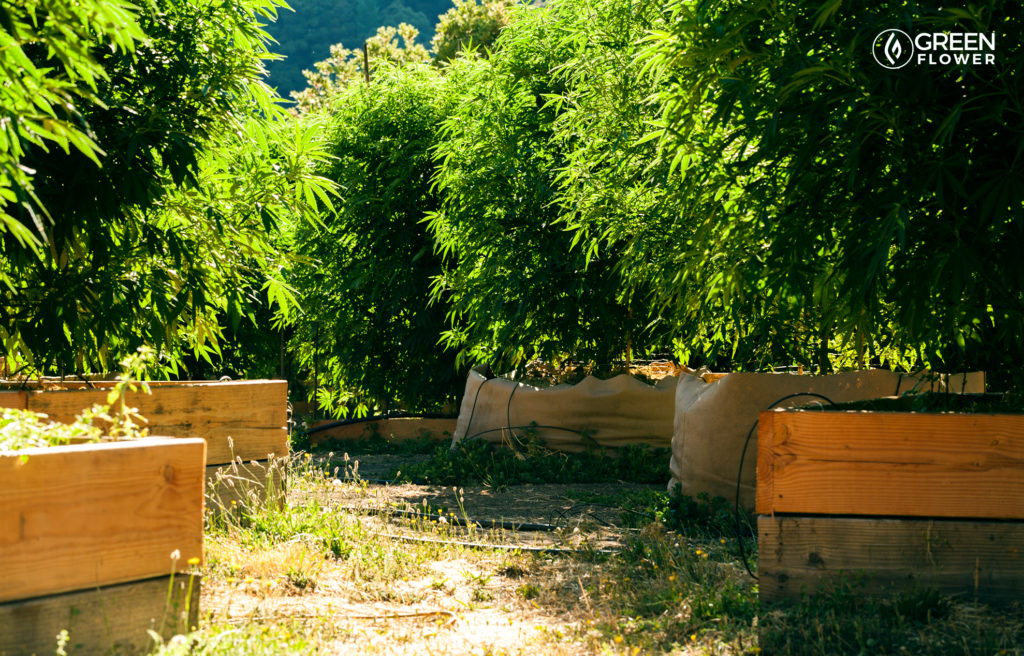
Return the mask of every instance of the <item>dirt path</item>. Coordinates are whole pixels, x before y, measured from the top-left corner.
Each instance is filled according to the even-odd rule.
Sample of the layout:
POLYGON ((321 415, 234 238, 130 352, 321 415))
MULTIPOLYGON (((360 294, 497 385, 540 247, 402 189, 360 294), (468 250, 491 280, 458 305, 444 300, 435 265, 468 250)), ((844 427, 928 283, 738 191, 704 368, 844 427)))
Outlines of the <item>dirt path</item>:
MULTIPOLYGON (((202 606, 209 624, 240 626, 258 625, 309 636, 327 653, 413 654, 594 654, 591 625, 597 616, 589 613, 585 588, 593 589, 604 576, 599 553, 623 548, 632 530, 622 525, 621 510, 593 500, 623 492, 659 488, 632 484, 523 485, 504 488, 389 485, 337 481, 326 490, 291 490, 289 504, 344 517, 367 543, 358 548, 378 553, 381 563, 370 566, 370 557, 340 559, 329 557, 320 541, 295 539, 257 549, 227 537, 207 542, 213 573, 204 583, 202 606), (550 531, 490 528, 491 520, 549 526, 550 531), (523 548, 476 549, 459 543, 491 543, 523 548), (598 560, 563 557, 570 553, 593 553, 598 560), (484 527, 457 526, 459 519, 480 522, 484 527), (532 548, 555 549, 554 555, 528 551, 532 548)), ((359 470, 393 466, 395 458, 359 456, 359 470)))

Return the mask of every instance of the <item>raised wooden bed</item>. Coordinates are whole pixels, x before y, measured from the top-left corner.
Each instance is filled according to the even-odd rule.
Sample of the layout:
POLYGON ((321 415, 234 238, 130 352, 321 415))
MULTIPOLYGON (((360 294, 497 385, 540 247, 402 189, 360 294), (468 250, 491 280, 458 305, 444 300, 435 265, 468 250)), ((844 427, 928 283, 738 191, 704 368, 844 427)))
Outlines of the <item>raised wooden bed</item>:
POLYGON ((859 580, 867 591, 920 586, 997 603, 1021 598, 1024 587, 1024 415, 899 413, 895 412, 778 410, 759 414, 757 497, 761 600, 775 600, 817 591, 823 582, 845 576, 859 580))
MULTIPOLYGON (((203 437, 207 442, 207 477, 210 506, 227 506, 251 496, 276 496, 283 487, 283 467, 275 466, 273 459, 288 456, 287 417, 287 382, 282 380, 253 380, 249 381, 160 381, 147 383, 152 393, 128 392, 126 404, 148 420, 149 433, 179 437, 203 437)), ((0 407, 13 407, 44 413, 53 421, 70 423, 85 409, 95 404, 105 404, 107 395, 115 381, 65 381, 34 384, 28 389, 0 391, 0 407)))
POLYGON ((167 637, 195 625, 198 615, 198 581, 184 574, 191 558, 200 563, 203 556, 203 519, 206 443, 202 439, 145 438, 134 441, 78 445, 0 453, 0 654, 53 653, 60 630, 70 630, 70 646, 87 653, 103 653, 118 644, 128 652, 143 650, 149 641, 147 630, 152 629, 167 637), (171 573, 180 572, 171 586, 171 573))

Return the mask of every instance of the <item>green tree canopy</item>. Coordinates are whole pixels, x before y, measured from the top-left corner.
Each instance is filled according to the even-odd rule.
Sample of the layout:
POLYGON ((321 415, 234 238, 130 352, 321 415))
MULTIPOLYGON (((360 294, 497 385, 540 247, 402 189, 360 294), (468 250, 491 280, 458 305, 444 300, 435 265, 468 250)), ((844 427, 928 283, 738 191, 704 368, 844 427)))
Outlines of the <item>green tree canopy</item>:
POLYGON ((144 35, 137 22, 136 7, 128 2, 79 2, 67 0, 27 0, 17 4, 0 3, 0 47, 5 55, 0 59, 0 127, 0 233, 6 254, 19 249, 32 255, 41 244, 52 218, 37 197, 33 181, 35 171, 23 161, 34 151, 48 152, 57 148, 68 154, 72 151, 97 163, 102 151, 87 127, 82 125, 82 111, 102 102, 97 95, 98 87, 109 77, 92 46, 103 44, 115 55, 130 56, 144 35))
POLYGON ((426 46, 430 43, 438 18, 451 4, 451 0, 290 0, 289 4, 294 11, 281 11, 278 19, 265 27, 276 42, 271 49, 283 57, 268 63, 269 83, 287 98, 308 86, 303 71, 314 71, 316 62, 331 58, 331 45, 341 44, 350 49, 362 48, 365 40, 373 38, 380 26, 396 26, 406 22, 417 30, 420 45, 426 46))
MULTIPOLYGON (((1024 248, 1024 189, 1020 185, 1024 136, 1020 101, 1024 57, 1015 30, 1024 17, 1020 2, 989 0, 959 10, 924 1, 888 5, 794 0, 783 2, 672 3, 668 28, 653 37, 646 64, 664 86, 659 139, 687 182, 678 199, 692 232, 685 249, 699 265, 679 282, 666 281, 685 303, 736 325, 740 319, 714 312, 716 307, 747 306, 760 296, 790 307, 813 309, 821 346, 828 341, 892 360, 918 357, 937 367, 979 366, 1007 371, 1007 362, 1024 362, 1024 268, 1018 255, 1024 248), (898 70, 882 69, 871 55, 875 36, 886 29, 994 33, 998 47, 994 65, 907 66, 898 70), (720 167, 703 167, 707 160, 722 162, 720 167)), ((827 353, 817 359, 827 369, 827 353)))
POLYGON ((573 247, 573 238, 562 223, 563 208, 559 202, 557 176, 566 161, 565 148, 553 134, 559 108, 548 100, 566 91, 554 69, 572 57, 575 45, 563 38, 567 30, 555 8, 522 8, 515 12, 489 60, 458 60, 447 69, 454 93, 463 99, 446 121, 436 153, 440 164, 435 180, 442 197, 440 208, 430 216, 430 227, 448 266, 433 290, 436 298, 450 301, 451 329, 444 335, 448 346, 459 349, 462 360, 486 361, 500 367, 514 366, 536 356, 553 359, 569 356, 605 363, 625 352, 629 335, 645 324, 641 307, 632 318, 613 268, 614 258, 591 257, 582 249, 573 247))
MULTIPOLYGON (((134 18, 125 5, 120 25, 138 38, 112 49, 102 31, 83 30, 74 50, 93 72, 89 76, 67 73, 60 53, 32 35, 24 36, 26 55, 41 74, 53 76, 68 101, 55 110, 60 120, 71 118, 91 142, 76 148, 54 148, 26 133, 16 133, 22 171, 30 171, 31 201, 21 201, 13 218, 27 228, 42 248, 6 233, 0 270, 9 283, 0 289, 0 337, 9 360, 44 370, 103 370, 140 345, 149 343, 173 357, 184 341, 205 354, 216 347, 220 311, 239 311, 232 303, 238 277, 258 266, 265 272, 269 300, 291 306, 288 292, 273 271, 272 230, 280 216, 309 215, 328 198, 329 183, 312 175, 311 166, 319 155, 312 133, 285 137, 267 121, 285 116, 262 79, 266 37, 257 23, 273 16, 277 0, 231 0, 224 2, 153 0, 134 18)), ((80 16, 90 26, 91 12, 80 16)))
POLYGON ((471 46, 482 52, 491 47, 508 21, 511 10, 516 5, 516 0, 453 0, 453 6, 440 16, 431 42, 435 60, 439 62, 449 61, 465 48, 471 46))
POLYGON ((372 75, 376 69, 383 65, 395 64, 400 65, 427 61, 430 55, 425 48, 415 41, 419 31, 411 25, 403 23, 396 27, 379 27, 375 36, 367 40, 363 49, 347 49, 341 43, 330 46, 331 57, 315 64, 316 71, 303 71, 308 86, 300 92, 291 92, 301 112, 327 107, 337 93, 354 81, 372 75), (369 71, 364 71, 364 62, 369 65, 369 71), (398 37, 403 41, 399 46, 398 37))
POLYGON ((319 397, 321 405, 339 414, 385 409, 435 410, 454 399, 459 384, 453 352, 437 344, 445 325, 446 308, 443 302, 431 303, 429 292, 432 279, 440 273, 440 263, 422 217, 437 207, 438 197, 430 181, 435 167, 430 152, 438 144, 439 126, 457 99, 447 92, 445 80, 435 68, 422 64, 403 68, 380 66, 370 84, 356 83, 343 88, 328 106, 326 136, 332 158, 323 172, 344 190, 335 214, 325 217, 322 226, 299 225, 295 245, 303 257, 292 270, 291 280, 304 301, 305 314, 292 341, 302 365, 311 372, 315 367, 323 381, 319 397))

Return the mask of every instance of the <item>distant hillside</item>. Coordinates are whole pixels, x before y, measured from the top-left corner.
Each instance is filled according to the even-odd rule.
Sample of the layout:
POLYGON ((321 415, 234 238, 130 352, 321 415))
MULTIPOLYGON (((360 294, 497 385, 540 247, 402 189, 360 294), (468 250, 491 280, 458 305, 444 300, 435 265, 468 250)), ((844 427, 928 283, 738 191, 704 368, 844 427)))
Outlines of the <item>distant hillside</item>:
POLYGON ((267 31, 279 42, 270 46, 271 51, 287 56, 284 60, 267 63, 270 74, 269 82, 287 99, 290 91, 303 89, 306 85, 301 70, 312 70, 316 62, 328 58, 331 44, 341 43, 350 48, 361 47, 365 39, 375 34, 378 26, 389 25, 395 26, 405 21, 420 30, 419 42, 428 47, 439 16, 452 6, 451 0, 289 0, 294 12, 281 11, 278 22, 268 26, 267 31))

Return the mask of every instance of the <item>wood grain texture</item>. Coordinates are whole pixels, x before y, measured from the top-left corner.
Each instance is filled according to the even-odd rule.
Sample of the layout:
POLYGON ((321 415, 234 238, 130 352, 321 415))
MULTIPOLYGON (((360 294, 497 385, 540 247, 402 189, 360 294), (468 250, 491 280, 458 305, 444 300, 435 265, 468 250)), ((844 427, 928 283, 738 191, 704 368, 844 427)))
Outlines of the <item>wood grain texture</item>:
POLYGON ((147 653, 152 645, 147 630, 152 629, 166 639, 198 625, 200 586, 200 576, 178 575, 172 579, 168 576, 95 589, 0 604, 0 654, 11 656, 55 653, 57 633, 65 629, 69 631, 69 641, 65 649, 70 655, 118 653, 147 653))
POLYGON ((315 446, 329 439, 344 440, 356 440, 370 436, 375 432, 386 439, 398 442, 419 438, 426 430, 434 439, 450 441, 457 423, 457 419, 403 418, 388 419, 337 426, 310 434, 311 443, 315 446))
MULTIPOLYGON (((233 381, 232 382, 151 384, 151 395, 140 392, 129 393, 126 402, 148 420, 147 427, 151 434, 205 438, 209 440, 208 465, 230 463, 234 455, 248 461, 266 459, 270 453, 280 456, 287 456, 287 381, 233 381), (229 436, 234 444, 229 446, 229 436)), ((96 404, 105 404, 108 391, 103 389, 28 391, 27 409, 47 414, 52 421, 70 423, 84 409, 96 404)))
MULTIPOLYGON (((208 426, 199 436, 207 440, 207 465, 215 465, 228 464, 238 457, 247 462, 253 460, 264 460, 270 457, 286 457, 290 451, 286 427, 274 428, 256 428, 224 424, 216 426, 208 426)), ((188 435, 189 427, 184 425, 165 424, 160 427, 160 434, 179 435, 188 435)))
MULTIPOLYGON (((149 419, 151 431, 165 423, 190 425, 199 430, 210 425, 236 424, 240 426, 263 427, 284 427, 287 420, 287 381, 237 381, 212 384, 181 384, 151 387, 151 395, 143 392, 129 392, 126 401, 129 406, 138 408, 141 414, 149 419)), ((98 389, 35 391, 29 392, 28 409, 47 414, 53 421, 70 422, 85 408, 97 403, 105 404, 108 390, 98 389)))
POLYGON ((286 460, 279 458, 271 460, 240 462, 236 461, 230 464, 210 466, 206 467, 206 497, 207 507, 216 512, 233 509, 239 506, 247 508, 262 507, 269 503, 283 507, 286 491, 286 460))
POLYGON ((891 413, 887 412, 821 412, 800 410, 762 413, 760 420, 772 431, 759 433, 759 484, 766 483, 758 495, 758 513, 839 514, 1024 519, 1024 415, 891 413))
POLYGON ((205 467, 205 441, 201 439, 146 438, 134 441, 32 449, 0 454, 0 582, 0 602, 108 585, 164 575, 172 571, 171 553, 180 551, 179 569, 192 557, 203 557, 203 490, 205 467))
MULTIPOLYGON (((0 381, 0 389, 15 389, 26 388, 30 390, 45 390, 111 389, 118 383, 117 374, 109 374, 109 378, 101 379, 91 379, 87 382, 78 379, 66 378, 62 380, 57 377, 48 377, 26 381, 0 381)), ((265 379, 251 379, 253 380, 226 381, 210 380, 144 381, 149 387, 203 386, 216 386, 233 383, 244 383, 248 384, 280 381, 265 379)))
POLYGON ((1018 601, 1024 592, 1024 522, 1000 522, 912 519, 907 520, 789 516, 759 516, 758 521, 759 545, 759 593, 762 601, 799 598, 802 593, 815 593, 823 584, 841 577, 862 582, 863 591, 873 593, 917 587, 935 588, 943 592, 991 603, 1018 601))
POLYGON ((23 391, 0 391, 0 408, 9 408, 23 410, 27 409, 27 392, 23 391))
POLYGON ((773 455, 775 432, 775 419, 779 413, 768 411, 759 413, 758 419, 756 488, 755 486, 755 509, 757 513, 768 514, 772 513, 772 501, 774 497, 774 472, 775 464, 773 455))

